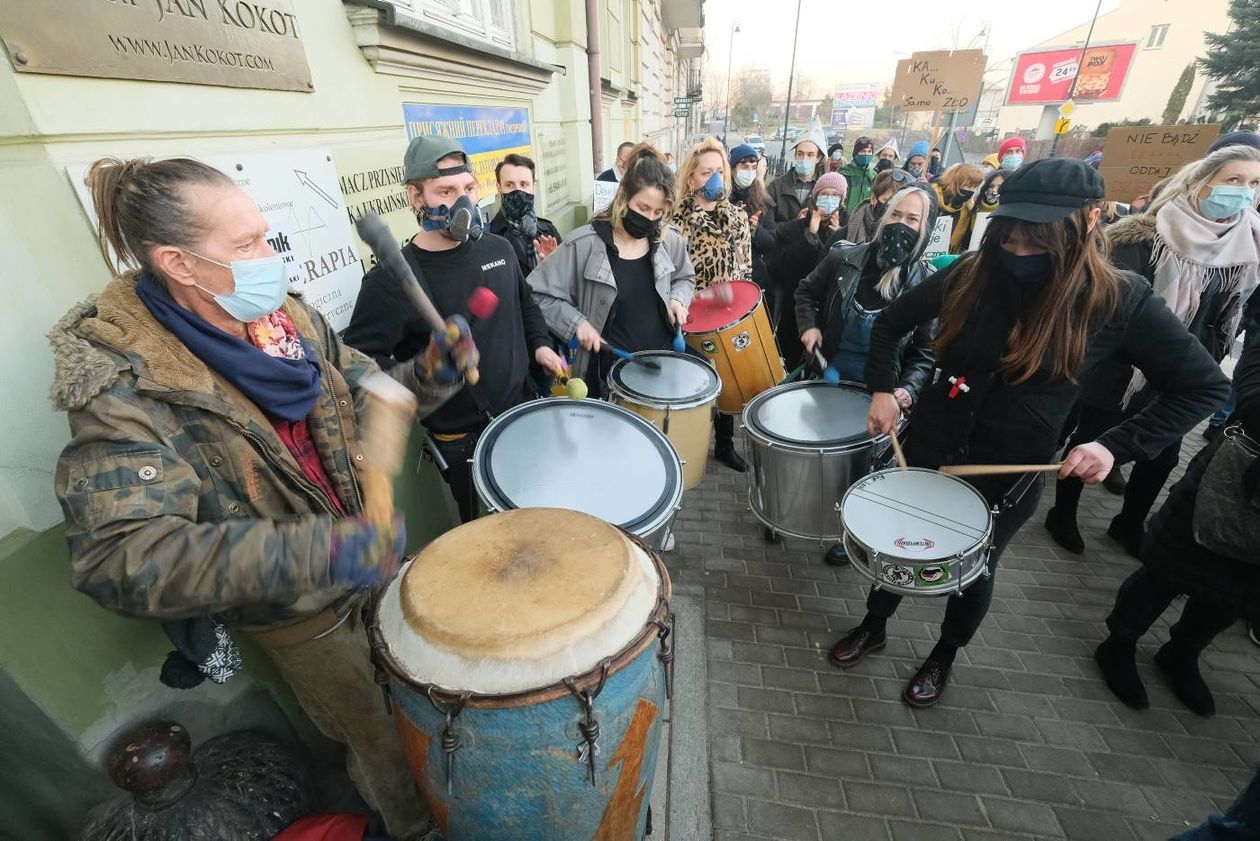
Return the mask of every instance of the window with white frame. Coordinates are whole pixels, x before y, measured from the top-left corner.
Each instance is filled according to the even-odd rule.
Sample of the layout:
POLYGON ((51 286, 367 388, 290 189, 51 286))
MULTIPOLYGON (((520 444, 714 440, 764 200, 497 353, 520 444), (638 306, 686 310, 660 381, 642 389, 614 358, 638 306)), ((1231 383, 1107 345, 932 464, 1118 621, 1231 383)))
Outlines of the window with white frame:
POLYGON ((425 21, 458 34, 480 39, 502 48, 516 49, 515 29, 511 0, 392 0, 393 4, 425 21))
POLYGON ((1165 41, 1170 25, 1168 24, 1152 25, 1145 47, 1148 49, 1156 49, 1162 47, 1165 41))

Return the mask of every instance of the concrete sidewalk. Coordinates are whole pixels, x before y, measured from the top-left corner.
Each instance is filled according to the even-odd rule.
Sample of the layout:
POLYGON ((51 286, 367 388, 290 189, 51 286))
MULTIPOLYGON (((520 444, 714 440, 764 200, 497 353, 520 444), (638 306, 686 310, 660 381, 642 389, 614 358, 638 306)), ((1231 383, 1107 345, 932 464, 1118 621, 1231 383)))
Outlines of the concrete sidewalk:
MULTIPOLYGON (((907 600, 889 625, 889 646, 849 672, 826 662, 827 649, 862 617, 867 584, 852 569, 824 566, 818 546, 790 540, 786 546, 768 546, 747 506, 745 478, 711 461, 704 483, 687 494, 676 529, 677 549, 664 557, 680 593, 703 593, 707 676, 679 656, 677 680, 705 683, 714 837, 726 841, 782 839, 851 841, 1069 838, 1102 841, 1164 839, 1226 806, 1249 780, 1260 753, 1260 650, 1235 626, 1204 655, 1204 675, 1215 692, 1219 713, 1206 721, 1186 711, 1166 687, 1150 661, 1181 608, 1178 602, 1139 647, 1139 664, 1151 695, 1152 709, 1135 713, 1112 699, 1091 658, 1118 585, 1137 564, 1103 533, 1119 499, 1100 488, 1087 490, 1081 508, 1087 553, 1074 557, 1053 544, 1042 524, 1053 490, 1047 483, 1040 511, 1017 536, 1001 562, 992 609, 973 644, 960 653, 943 701, 934 709, 914 710, 900 700, 901 689, 934 644, 944 599, 907 600)), ((670 752, 674 768, 680 751, 697 751, 699 734, 674 730, 670 752)), ((675 823, 672 841, 700 841, 698 823, 683 833, 675 823)), ((1187 437, 1187 452, 1203 444, 1197 431, 1187 437)), ((698 791, 679 779, 669 792, 698 791)))

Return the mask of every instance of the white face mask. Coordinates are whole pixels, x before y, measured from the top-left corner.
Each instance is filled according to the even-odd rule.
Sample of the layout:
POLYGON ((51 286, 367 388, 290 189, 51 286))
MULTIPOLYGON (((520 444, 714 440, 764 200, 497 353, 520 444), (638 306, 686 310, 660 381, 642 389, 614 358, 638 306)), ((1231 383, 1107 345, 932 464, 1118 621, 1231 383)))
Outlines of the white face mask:
POLYGON ((737 169, 734 173, 734 181, 737 186, 742 189, 749 187, 756 177, 756 170, 737 169))

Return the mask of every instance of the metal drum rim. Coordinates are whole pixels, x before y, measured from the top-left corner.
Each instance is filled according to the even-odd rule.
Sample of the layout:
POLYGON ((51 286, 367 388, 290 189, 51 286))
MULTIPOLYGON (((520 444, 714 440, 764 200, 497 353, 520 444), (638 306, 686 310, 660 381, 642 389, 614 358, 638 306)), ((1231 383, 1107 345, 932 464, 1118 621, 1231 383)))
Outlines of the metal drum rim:
POLYGON ((876 589, 885 590, 902 596, 932 596, 955 595, 964 590, 984 574, 988 560, 987 540, 981 545, 974 546, 965 553, 931 564, 937 566, 947 566, 956 564, 958 559, 972 556, 978 553, 984 554, 984 562, 976 564, 972 573, 958 582, 952 581, 927 587, 909 587, 891 583, 883 579, 864 561, 855 559, 850 550, 851 545, 862 550, 868 559, 877 554, 867 549, 865 545, 851 536, 847 529, 841 539, 851 560, 851 565, 859 575, 876 585, 876 589))
MULTIPOLYGON (((645 535, 651 535, 670 521, 680 506, 683 493, 683 473, 681 459, 671 440, 651 422, 634 412, 604 400, 585 401, 602 407, 596 411, 609 411, 621 415, 647 432, 654 441, 674 456, 674 461, 665 460, 670 480, 653 507, 630 524, 609 524, 628 532, 627 526, 633 526, 645 535)), ((537 398, 520 404, 497 416, 486 429, 478 440, 472 456, 472 475, 474 487, 482 501, 493 513, 522 509, 504 504, 509 502, 486 474, 485 448, 493 444, 493 438, 486 434, 493 426, 517 414, 524 414, 538 404, 559 401, 575 402, 568 398, 537 398)))
MULTIPOLYGON (((436 701, 455 702, 467 695, 466 708, 493 710, 519 708, 547 703, 573 694, 563 680, 544 686, 508 693, 495 694, 469 693, 447 689, 439 685, 419 682, 407 676, 393 655, 381 631, 378 619, 379 605, 389 587, 382 587, 373 592, 366 607, 364 618, 366 631, 369 638, 370 656, 378 666, 386 671, 390 678, 428 698, 430 691, 436 701)), ((609 658, 610 666, 606 677, 611 677, 636 662, 646 649, 658 641, 662 626, 668 627, 672 637, 674 630, 671 623, 672 583, 666 567, 658 554, 637 537, 623 529, 618 530, 650 558, 658 574, 659 588, 656 603, 645 621, 643 631, 609 658)), ((598 664, 571 679, 578 691, 594 688, 601 680, 602 667, 598 664)))
MULTIPOLYGON (((759 426, 755 420, 752 411, 776 392, 780 394, 807 387, 817 387, 836 388, 831 384, 813 385, 823 381, 811 380, 797 383, 780 384, 758 394, 747 403, 742 411, 741 422, 746 433, 758 443, 772 448, 807 454, 846 454, 860 451, 887 441, 889 436, 884 433, 858 441, 830 443, 805 444, 776 437, 759 426)), ((862 384, 850 381, 842 381, 839 386, 849 386, 868 393, 869 389, 862 384)), ((907 424, 903 415, 898 422, 898 432, 907 424)))
POLYGON ((694 397, 684 401, 672 401, 642 394, 622 384, 617 378, 622 367, 629 364, 634 360, 620 359, 610 368, 607 383, 611 395, 618 397, 628 403, 656 410, 670 409, 679 411, 700 407, 716 400, 722 389, 722 381, 714 366, 706 360, 687 354, 678 354, 671 351, 642 351, 632 354, 636 357, 662 356, 673 357, 684 357, 690 361, 703 365, 713 376, 715 383, 711 391, 703 392, 701 396, 694 397))
MULTIPOLYGON (((759 293, 755 302, 745 313, 738 318, 720 327, 694 332, 688 331, 684 323, 683 335, 699 337, 719 334, 741 323, 751 316, 764 301, 765 291, 758 287, 759 293)), ((756 287, 754 281, 733 280, 722 282, 731 283, 748 283, 756 287)))

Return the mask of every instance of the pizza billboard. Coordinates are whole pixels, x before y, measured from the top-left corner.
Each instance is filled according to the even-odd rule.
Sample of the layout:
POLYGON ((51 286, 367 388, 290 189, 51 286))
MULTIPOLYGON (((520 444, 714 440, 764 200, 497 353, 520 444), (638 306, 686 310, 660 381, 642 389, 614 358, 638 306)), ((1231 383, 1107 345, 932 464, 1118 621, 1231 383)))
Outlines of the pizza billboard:
POLYGON ((1080 48, 1058 48, 1021 53, 1017 56, 1006 105, 1050 104, 1073 100, 1083 102, 1111 101, 1119 99, 1137 50, 1136 42, 1092 46, 1085 51, 1082 71, 1073 91, 1072 84, 1077 75, 1082 53, 1080 48))

